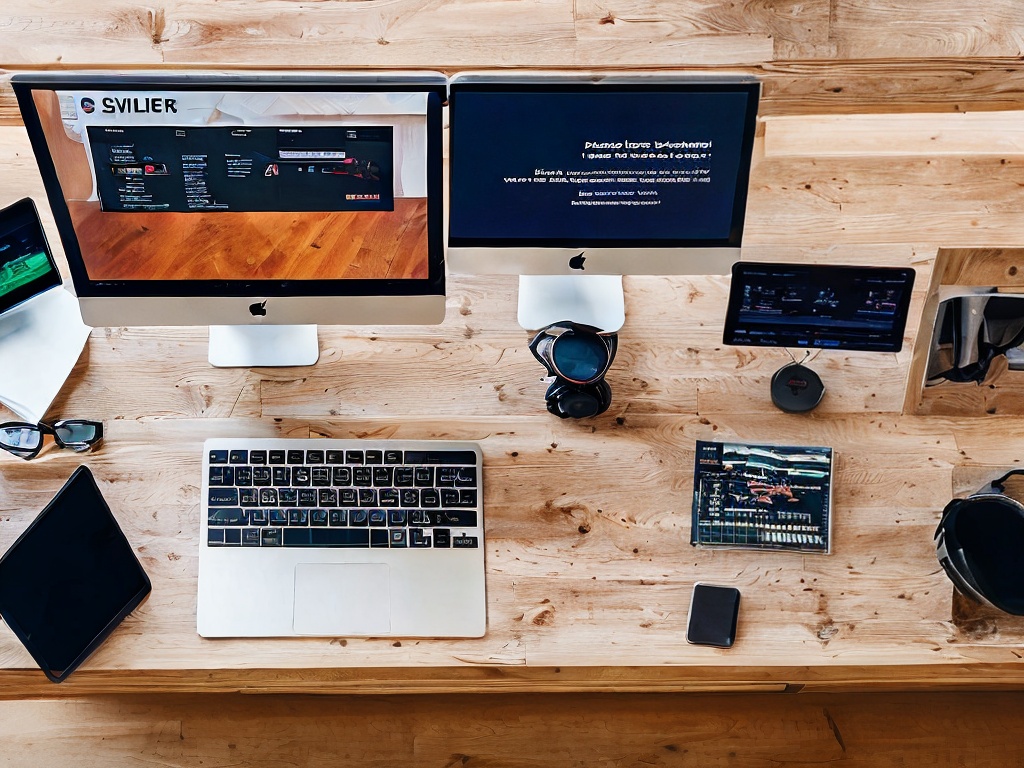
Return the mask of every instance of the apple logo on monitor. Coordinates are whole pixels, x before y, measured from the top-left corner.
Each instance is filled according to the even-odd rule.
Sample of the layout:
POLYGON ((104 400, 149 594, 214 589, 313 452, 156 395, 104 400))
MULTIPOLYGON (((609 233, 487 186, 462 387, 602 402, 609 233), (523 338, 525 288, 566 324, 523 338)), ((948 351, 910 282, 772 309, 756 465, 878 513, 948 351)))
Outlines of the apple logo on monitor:
POLYGON ((252 316, 266 316, 267 314, 266 306, 267 300, 262 300, 264 301, 254 303, 249 306, 249 310, 252 316))
POLYGON ((583 251, 575 256, 571 257, 568 263, 570 269, 583 271, 585 270, 584 263, 586 259, 583 251))

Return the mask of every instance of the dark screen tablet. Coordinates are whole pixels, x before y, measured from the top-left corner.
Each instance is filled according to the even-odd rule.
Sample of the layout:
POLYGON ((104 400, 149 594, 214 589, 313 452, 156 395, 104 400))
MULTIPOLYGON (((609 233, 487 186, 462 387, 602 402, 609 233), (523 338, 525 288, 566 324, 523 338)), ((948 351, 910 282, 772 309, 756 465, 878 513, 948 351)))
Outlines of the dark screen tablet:
POLYGON ((0 210, 0 314, 44 291, 61 284, 61 278, 53 259, 34 203, 29 197, 0 210))
POLYGON ((911 268, 738 262, 734 264, 723 341, 730 345, 794 347, 890 352, 901 350, 915 273, 911 268))
POLYGON ((0 560, 0 614, 50 679, 60 683, 89 656, 131 610, 138 606, 151 589, 150 581, 105 502, 88 467, 80 466, 46 507, 0 560))

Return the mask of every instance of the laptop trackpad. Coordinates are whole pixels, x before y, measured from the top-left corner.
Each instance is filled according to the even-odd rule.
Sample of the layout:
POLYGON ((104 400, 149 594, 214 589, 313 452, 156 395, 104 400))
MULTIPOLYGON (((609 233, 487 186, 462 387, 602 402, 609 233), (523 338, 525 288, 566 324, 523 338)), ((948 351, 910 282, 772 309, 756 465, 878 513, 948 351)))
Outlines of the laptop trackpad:
POLYGON ((336 636, 343 635, 367 635, 386 634, 390 632, 390 593, 388 565, 380 563, 346 564, 308 563, 295 565, 295 590, 293 630, 299 634, 336 636))

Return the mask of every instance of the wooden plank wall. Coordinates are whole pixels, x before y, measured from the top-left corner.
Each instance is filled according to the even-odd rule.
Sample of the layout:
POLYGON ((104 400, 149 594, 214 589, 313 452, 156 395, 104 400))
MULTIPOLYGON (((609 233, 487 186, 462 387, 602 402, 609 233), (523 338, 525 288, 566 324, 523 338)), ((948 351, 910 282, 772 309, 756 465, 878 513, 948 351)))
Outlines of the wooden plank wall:
MULTIPOLYGON (((169 0, 151 5, 100 0, 5 0, 0 9, 0 70, 127 67, 186 68, 190 67, 435 68, 447 71, 483 67, 621 68, 724 68, 758 74, 765 83, 764 114, 884 111, 953 111, 1024 108, 1024 68, 1020 67, 1024 34, 1024 5, 1014 0, 983 0, 967 4, 950 0, 773 0, 382 0, 303 3, 292 0, 240 0, 212 3, 201 0, 169 0)), ((8 87, 0 87, 0 121, 17 122, 19 117, 8 87)))

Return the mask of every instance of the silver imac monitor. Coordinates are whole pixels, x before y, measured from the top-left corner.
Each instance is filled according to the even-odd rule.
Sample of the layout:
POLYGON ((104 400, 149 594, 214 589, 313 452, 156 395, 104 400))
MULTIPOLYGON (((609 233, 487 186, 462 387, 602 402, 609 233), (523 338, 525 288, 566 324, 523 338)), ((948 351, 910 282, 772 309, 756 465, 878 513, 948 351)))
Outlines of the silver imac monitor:
POLYGON ((739 258, 760 91, 759 81, 749 77, 700 77, 671 73, 629 74, 492 72, 459 74, 449 84, 450 156, 450 194, 447 261, 450 273, 520 274, 519 321, 525 328, 538 328, 559 320, 575 320, 610 331, 622 326, 624 315, 621 274, 725 274, 739 258))
POLYGON ((316 324, 433 324, 444 318, 443 170, 442 115, 447 79, 439 73, 407 72, 382 74, 100 73, 20 74, 11 79, 59 232, 85 320, 90 325, 210 325, 210 363, 229 366, 313 364, 319 356, 316 324))

